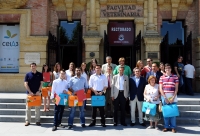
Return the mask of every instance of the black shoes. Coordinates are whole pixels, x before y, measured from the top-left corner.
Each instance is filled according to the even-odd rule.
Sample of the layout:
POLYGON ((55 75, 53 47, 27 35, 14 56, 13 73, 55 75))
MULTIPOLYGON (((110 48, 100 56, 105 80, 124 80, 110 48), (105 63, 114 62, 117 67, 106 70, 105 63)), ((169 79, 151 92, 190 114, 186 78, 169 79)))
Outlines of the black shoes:
POLYGON ((114 122, 113 126, 117 126, 119 124, 115 123, 114 122))
POLYGON ((123 126, 127 126, 127 124, 125 123, 120 124, 123 126))
POLYGON ((56 127, 65 128, 65 126, 61 124, 56 127))
POLYGON ((52 131, 56 131, 57 129, 57 127, 55 125, 52 129, 52 131))
POLYGON ((101 124, 102 127, 106 127, 106 125, 105 124, 101 124))
POLYGON ((95 123, 92 123, 88 126, 90 127, 95 126, 95 123))
POLYGON ((130 126, 134 126, 135 124, 136 123, 131 123, 130 126))
POLYGON ((40 122, 36 122, 37 127, 38 126, 41 126, 41 123, 40 122))
POLYGON ((67 129, 72 129, 72 125, 68 125, 67 129))
POLYGON ((84 128, 87 126, 84 124, 81 125, 83 129, 84 128))
POLYGON ((144 127, 146 127, 146 124, 144 123, 139 124, 144 127))

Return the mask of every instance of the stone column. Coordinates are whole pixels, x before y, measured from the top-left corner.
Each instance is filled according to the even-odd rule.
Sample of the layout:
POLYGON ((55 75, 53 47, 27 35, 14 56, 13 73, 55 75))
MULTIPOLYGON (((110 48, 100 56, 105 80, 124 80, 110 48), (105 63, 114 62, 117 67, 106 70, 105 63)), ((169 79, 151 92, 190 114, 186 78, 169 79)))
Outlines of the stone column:
POLYGON ((154 0, 148 0, 147 8, 148 8, 147 24, 146 30, 146 34, 144 35, 148 35, 146 36, 151 35, 149 36, 156 35, 157 37, 158 33, 156 30, 156 27, 154 23, 154 0))
POLYGON ((96 19, 96 2, 95 4, 96 0, 90 0, 90 18, 89 31, 96 31, 97 30, 96 19))
POLYGON ((143 39, 144 39, 144 46, 145 44, 144 48, 145 58, 143 59, 147 59, 148 57, 152 58, 154 62, 159 62, 160 60, 160 45, 162 38, 156 30, 156 25, 154 23, 154 11, 157 7, 156 6, 154 10, 154 4, 156 4, 154 0, 148 0, 147 7, 148 12, 147 13, 148 17, 147 15, 147 21, 146 32, 143 39), (155 57, 153 58, 150 54, 151 53, 158 57, 155 57))
POLYGON ((160 45, 162 38, 163 37, 144 37, 144 41, 145 47, 144 52, 146 57, 143 59, 147 59, 148 57, 152 58, 154 62, 160 62, 160 45), (151 54, 149 53, 157 54, 157 58, 153 58, 147 54, 151 54))
POLYGON ((85 61, 86 63, 91 61, 92 58, 96 58, 99 63, 99 49, 100 51, 99 46, 102 38, 103 37, 99 36, 99 32, 97 31, 96 18, 96 4, 97 4, 96 0, 90 0, 89 2, 90 2, 88 8, 89 6, 89 24, 88 29, 85 35, 86 36, 83 36, 84 41, 85 45, 85 61), (93 55, 95 56, 91 56, 91 54, 93 55))

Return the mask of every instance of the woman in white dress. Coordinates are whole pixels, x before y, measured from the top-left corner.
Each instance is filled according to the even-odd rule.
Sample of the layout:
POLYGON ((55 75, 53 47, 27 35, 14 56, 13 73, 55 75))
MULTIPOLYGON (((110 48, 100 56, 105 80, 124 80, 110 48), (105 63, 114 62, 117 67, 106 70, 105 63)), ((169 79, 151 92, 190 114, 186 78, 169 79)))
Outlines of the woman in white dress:
POLYGON ((159 86, 159 84, 156 84, 156 77, 152 75, 148 78, 148 85, 146 85, 144 92, 144 98, 147 100, 145 101, 151 103, 156 104, 156 114, 157 115, 153 116, 149 114, 145 114, 145 120, 150 121, 150 126, 146 128, 150 129, 154 128, 153 126, 153 122, 155 122, 155 129, 159 130, 158 129, 157 124, 160 119, 159 114, 158 108, 160 101, 159 86))

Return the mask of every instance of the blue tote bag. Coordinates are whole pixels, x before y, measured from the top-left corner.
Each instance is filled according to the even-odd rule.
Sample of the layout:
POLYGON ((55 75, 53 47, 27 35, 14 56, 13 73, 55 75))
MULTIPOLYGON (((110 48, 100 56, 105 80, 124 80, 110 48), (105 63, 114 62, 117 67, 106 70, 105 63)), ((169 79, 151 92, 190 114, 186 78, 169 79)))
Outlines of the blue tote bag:
POLYGON ((69 95, 67 94, 61 93, 60 95, 59 93, 60 100, 59 105, 68 106, 68 99, 69 95))
POLYGON ((153 116, 157 115, 156 114, 156 104, 154 104, 147 102, 143 102, 142 111, 143 112, 147 113, 146 112, 146 110, 149 109, 150 109, 150 110, 149 114, 153 116))
POLYGON ((163 117, 172 117, 179 116, 179 112, 177 104, 171 104, 167 105, 163 105, 162 107, 163 117))
POLYGON ((91 102, 92 106, 105 106, 105 96, 92 96, 91 98, 91 102))

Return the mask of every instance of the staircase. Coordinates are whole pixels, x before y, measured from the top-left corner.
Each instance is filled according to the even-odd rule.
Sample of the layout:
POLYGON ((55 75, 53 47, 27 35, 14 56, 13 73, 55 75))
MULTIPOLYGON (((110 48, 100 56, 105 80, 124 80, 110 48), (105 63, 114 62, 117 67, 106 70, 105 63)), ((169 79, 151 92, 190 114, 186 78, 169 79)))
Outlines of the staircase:
MULTIPOLYGON (((25 101, 26 95, 27 94, 15 93, 0 93, 0 122, 25 122, 25 110, 26 110, 25 106, 26 100, 25 101)), ((178 105, 180 113, 180 115, 177 119, 177 124, 179 124, 186 125, 184 124, 199 125, 200 123, 200 94, 196 94, 195 96, 179 95, 178 98, 178 105)), ((41 123, 53 123, 54 109, 54 105, 55 104, 51 103, 49 112, 43 112, 43 104, 41 107, 41 123)), ((92 112, 91 101, 87 99, 87 109, 85 112, 86 125, 87 123, 88 125, 91 121, 91 116, 92 112)), ((67 107, 66 106, 63 116, 63 121, 62 119, 63 124, 68 122, 67 120, 69 116, 69 111, 67 107)), ((74 123, 79 123, 80 121, 79 116, 79 112, 78 107, 75 114, 74 123)), ((112 118, 106 118, 106 124, 110 124, 114 123, 112 118)), ((31 110, 32 116, 32 122, 35 122, 34 116, 35 114, 34 109, 31 110)), ((97 124, 100 124, 100 116, 98 111, 97 114, 97 124)), ((130 115, 128 115, 126 120, 128 124, 130 121, 130 115)), ((163 122, 162 120, 161 123, 163 122)))

